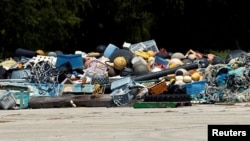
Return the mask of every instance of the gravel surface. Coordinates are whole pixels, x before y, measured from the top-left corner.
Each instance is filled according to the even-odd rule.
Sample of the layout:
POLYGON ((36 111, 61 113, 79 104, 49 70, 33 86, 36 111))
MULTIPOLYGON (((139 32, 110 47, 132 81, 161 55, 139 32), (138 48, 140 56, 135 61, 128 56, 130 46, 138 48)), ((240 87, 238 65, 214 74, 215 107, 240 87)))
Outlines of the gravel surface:
POLYGON ((114 107, 110 108, 102 107, 90 107, 64 108, 32 109, 10 110, 0 110, 0 140, 3 141, 112 141, 110 140, 119 141, 187 141, 207 141, 207 126, 210 124, 250 124, 250 103, 237 103, 235 104, 194 104, 191 106, 185 106, 174 108, 144 108, 136 109, 132 107, 114 107))

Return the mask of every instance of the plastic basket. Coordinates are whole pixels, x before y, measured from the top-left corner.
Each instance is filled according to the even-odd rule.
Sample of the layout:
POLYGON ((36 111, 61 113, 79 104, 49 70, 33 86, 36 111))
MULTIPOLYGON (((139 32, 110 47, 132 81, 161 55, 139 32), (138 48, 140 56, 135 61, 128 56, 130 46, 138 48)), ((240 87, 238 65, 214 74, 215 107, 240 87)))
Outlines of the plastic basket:
POLYGON ((111 89, 112 91, 126 85, 133 86, 134 85, 134 81, 130 78, 132 77, 125 77, 118 79, 112 82, 111 85, 111 89))
POLYGON ((14 95, 10 92, 6 92, 8 93, 0 94, 0 107, 5 110, 10 109, 14 107, 15 107, 16 103, 16 101, 14 95))
POLYGON ((192 96, 204 93, 205 91, 206 85, 206 81, 204 80, 200 81, 196 81, 191 83, 187 83, 186 86, 186 92, 188 95, 192 95, 192 96))
POLYGON ((28 108, 30 98, 30 94, 29 91, 21 91, 17 92, 13 92, 14 96, 16 100, 16 104, 19 105, 19 108, 22 109, 28 108))
POLYGON ((92 76, 96 74, 101 75, 105 75, 106 72, 108 68, 106 64, 98 60, 93 60, 89 65, 86 70, 88 70, 85 72, 89 74, 88 75, 92 76))
POLYGON ((147 40, 149 41, 139 42, 141 43, 132 44, 130 47, 130 51, 134 53, 139 50, 146 50, 144 49, 148 50, 151 50, 157 53, 158 51, 159 53, 159 50, 156 44, 155 40, 147 40))
POLYGON ((126 85, 119 89, 115 89, 110 95, 111 96, 113 101, 117 106, 121 106, 127 104, 133 97, 134 96, 130 94, 130 91, 128 83, 127 85, 126 85))

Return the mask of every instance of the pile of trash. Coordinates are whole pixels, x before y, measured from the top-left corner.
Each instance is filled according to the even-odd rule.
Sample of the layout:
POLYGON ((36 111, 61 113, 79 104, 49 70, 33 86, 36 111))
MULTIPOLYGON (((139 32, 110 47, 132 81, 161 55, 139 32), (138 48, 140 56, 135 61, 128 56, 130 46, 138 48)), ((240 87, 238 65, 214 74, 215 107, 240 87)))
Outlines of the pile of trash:
POLYGON ((31 96, 59 96, 67 94, 75 94, 90 95, 96 97, 106 94, 110 95, 115 105, 120 106, 125 105, 132 100, 137 100, 149 102, 171 101, 169 102, 190 101, 197 103, 238 102, 245 102, 250 100, 249 88, 250 76, 250 54, 242 50, 234 50, 229 53, 225 60, 213 54, 204 54, 190 49, 187 53, 175 52, 170 52, 163 48, 158 48, 154 40, 150 40, 134 44, 126 43, 120 48, 111 43, 106 46, 102 45, 97 46, 93 52, 86 52, 78 50, 73 54, 66 54, 60 51, 50 52, 46 53, 42 50, 32 51, 20 48, 16 49, 16 57, 5 60, 0 63, 0 108, 7 109, 16 104, 22 104, 22 108, 28 108, 28 102, 31 96))

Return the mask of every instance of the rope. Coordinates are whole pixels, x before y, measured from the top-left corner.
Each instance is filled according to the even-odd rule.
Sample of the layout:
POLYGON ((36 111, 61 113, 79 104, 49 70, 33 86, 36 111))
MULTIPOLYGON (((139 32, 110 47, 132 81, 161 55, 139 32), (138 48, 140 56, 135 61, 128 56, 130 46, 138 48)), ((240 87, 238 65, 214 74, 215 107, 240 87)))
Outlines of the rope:
POLYGON ((48 92, 52 91, 56 94, 54 95, 58 95, 58 91, 56 89, 59 83, 58 79, 60 75, 60 74, 64 73, 56 69, 55 70, 53 66, 50 62, 46 61, 42 61, 34 64, 31 68, 31 72, 29 78, 28 78, 30 82, 33 82, 38 89, 40 95, 44 95, 48 92), (46 84, 44 85, 42 87, 42 84, 46 84))

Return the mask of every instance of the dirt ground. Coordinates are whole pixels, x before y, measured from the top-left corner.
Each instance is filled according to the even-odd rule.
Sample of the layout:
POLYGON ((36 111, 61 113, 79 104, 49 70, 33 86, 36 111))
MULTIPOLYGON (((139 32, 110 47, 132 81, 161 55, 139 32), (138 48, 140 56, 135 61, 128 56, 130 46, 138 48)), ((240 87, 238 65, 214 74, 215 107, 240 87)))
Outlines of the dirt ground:
POLYGON ((250 124, 250 103, 237 103, 232 105, 204 104, 194 104, 191 106, 185 106, 173 108, 144 108, 136 109, 132 107, 114 107, 110 108, 102 107, 94 107, 60 108, 38 109, 4 110, 0 110, 0 140, 3 141, 112 141, 110 140, 119 141, 187 141, 207 141, 207 128, 208 124, 250 124))

